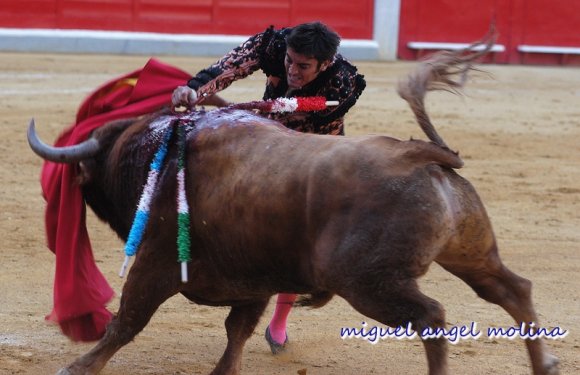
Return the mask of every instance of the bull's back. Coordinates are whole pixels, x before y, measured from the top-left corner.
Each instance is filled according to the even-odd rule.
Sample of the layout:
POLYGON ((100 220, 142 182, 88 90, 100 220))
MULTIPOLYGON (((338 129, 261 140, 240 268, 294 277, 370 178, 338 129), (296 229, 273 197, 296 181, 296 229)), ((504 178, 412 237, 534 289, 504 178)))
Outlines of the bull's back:
MULTIPOLYGON (((307 251, 311 246, 306 235, 305 203, 308 186, 309 172, 314 156, 313 150, 302 142, 302 135, 277 126, 239 124, 235 126, 225 126, 209 131, 200 131, 190 144, 188 179, 188 185, 196 187, 189 190, 189 201, 193 212, 197 238, 203 248, 202 255, 210 266, 227 270, 229 278, 254 280, 258 274, 267 279, 256 283, 270 287, 277 285, 282 288, 285 282, 281 275, 301 268, 301 251, 307 251)), ((302 287, 306 287, 308 281, 303 279, 302 287)), ((251 286, 259 289, 260 285, 251 286)))
POLYGON ((225 126, 198 133, 191 145, 188 184, 195 187, 189 197, 198 233, 214 265, 227 265, 234 275, 269 274, 273 270, 296 273, 305 288, 316 277, 321 277, 336 252, 350 251, 380 259, 385 248, 371 245, 391 240, 400 245, 395 251, 402 251, 405 246, 420 246, 416 239, 418 230, 424 233, 423 240, 443 228, 439 219, 447 209, 441 199, 433 199, 437 194, 431 170, 444 175, 452 168, 462 166, 461 160, 454 154, 435 145, 420 141, 401 141, 385 137, 350 138, 301 134, 280 127, 249 123, 236 126, 225 126), (365 238, 368 248, 349 249, 351 238, 365 238), (220 259, 215 259, 214 249, 219 249, 220 259))

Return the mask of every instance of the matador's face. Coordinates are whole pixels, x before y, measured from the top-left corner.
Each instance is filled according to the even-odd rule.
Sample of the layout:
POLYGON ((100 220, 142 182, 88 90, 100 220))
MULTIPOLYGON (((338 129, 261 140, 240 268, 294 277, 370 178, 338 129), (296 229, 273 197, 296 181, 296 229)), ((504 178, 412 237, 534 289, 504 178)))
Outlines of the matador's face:
POLYGON ((328 60, 320 64, 317 59, 300 54, 295 52, 292 48, 288 47, 286 53, 285 64, 288 86, 293 89, 298 89, 304 86, 316 78, 319 73, 327 69, 330 63, 328 60))

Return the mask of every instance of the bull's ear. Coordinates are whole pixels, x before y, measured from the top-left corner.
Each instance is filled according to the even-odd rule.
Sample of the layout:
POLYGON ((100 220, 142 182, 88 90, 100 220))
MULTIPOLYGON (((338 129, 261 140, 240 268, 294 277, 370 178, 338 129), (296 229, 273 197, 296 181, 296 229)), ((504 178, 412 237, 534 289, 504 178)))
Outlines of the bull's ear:
POLYGON ((80 185, 84 185, 88 183, 93 179, 93 175, 91 171, 94 170, 94 166, 95 162, 93 159, 88 159, 82 161, 78 163, 77 172, 77 183, 80 185))

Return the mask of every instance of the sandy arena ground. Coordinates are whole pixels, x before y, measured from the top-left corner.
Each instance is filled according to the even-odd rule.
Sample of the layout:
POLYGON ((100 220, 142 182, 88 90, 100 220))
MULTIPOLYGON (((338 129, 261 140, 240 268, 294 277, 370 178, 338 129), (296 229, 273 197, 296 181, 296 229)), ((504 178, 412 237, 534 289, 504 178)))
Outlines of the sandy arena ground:
MULTIPOLYGON (((451 147, 460 151, 466 164, 460 173, 472 181, 485 202, 495 228, 504 262, 515 272, 533 281, 535 306, 543 325, 569 331, 567 337, 548 341, 550 350, 561 359, 561 374, 580 374, 580 283, 578 275, 580 259, 580 70, 575 68, 485 65, 491 76, 477 75, 469 82, 464 99, 447 93, 432 93, 427 98, 429 111, 439 132, 451 147)), ((43 219, 44 202, 40 195, 39 174, 42 161, 29 150, 24 134, 30 117, 35 117, 40 137, 50 142, 73 121, 77 106, 90 91, 110 79, 143 66, 148 57, 26 54, 4 54, 0 54, 0 181, 0 374, 51 374, 91 348, 92 344, 73 344, 43 318, 51 310, 54 257, 45 246, 43 219)), ((426 374, 426 362, 420 341, 387 339, 373 345, 361 339, 340 339, 340 327, 361 327, 362 320, 377 325, 359 314, 338 297, 320 310, 295 309, 290 318, 289 332, 291 343, 287 354, 272 357, 262 336, 273 307, 273 302, 245 348, 243 374, 426 374)), ((143 332, 133 342, 120 350, 103 370, 102 374, 209 374, 225 347, 226 337, 223 322, 228 310, 194 305, 178 295, 163 305, 143 332)), ((530 374, 530 368, 522 339, 491 339, 485 335, 488 327, 508 327, 514 323, 504 310, 478 299, 473 290, 435 264, 420 282, 425 293, 445 305, 449 327, 476 324, 484 334, 478 340, 463 340, 449 349, 450 371, 456 374, 530 374)), ((347 118, 347 135, 386 134, 404 138, 424 138, 405 102, 395 92, 396 81, 415 66, 415 62, 366 62, 357 64, 369 83, 365 93, 347 118)), ((116 275, 122 260, 122 244, 109 229, 90 215, 88 223, 97 261, 116 291, 120 291, 124 280, 116 275)), ((244 101, 261 98, 264 76, 258 73, 223 92, 227 100, 244 101)), ((209 64, 213 59, 161 57, 165 61, 193 73, 209 64)), ((118 307, 118 296, 110 305, 112 311, 118 307)))

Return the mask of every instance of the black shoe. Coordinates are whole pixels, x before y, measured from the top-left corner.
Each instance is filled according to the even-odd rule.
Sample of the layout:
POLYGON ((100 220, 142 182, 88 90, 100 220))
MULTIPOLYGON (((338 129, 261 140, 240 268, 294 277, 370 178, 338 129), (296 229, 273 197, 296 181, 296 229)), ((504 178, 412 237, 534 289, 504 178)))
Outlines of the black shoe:
POLYGON ((265 338, 268 343, 273 354, 275 355, 286 350, 285 345, 288 341, 288 336, 286 332, 286 338, 284 343, 280 344, 274 341, 274 340, 271 336, 269 326, 266 329, 265 334, 265 338))

